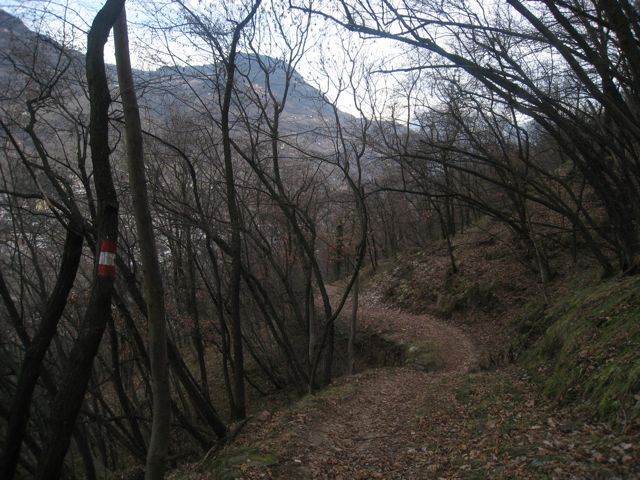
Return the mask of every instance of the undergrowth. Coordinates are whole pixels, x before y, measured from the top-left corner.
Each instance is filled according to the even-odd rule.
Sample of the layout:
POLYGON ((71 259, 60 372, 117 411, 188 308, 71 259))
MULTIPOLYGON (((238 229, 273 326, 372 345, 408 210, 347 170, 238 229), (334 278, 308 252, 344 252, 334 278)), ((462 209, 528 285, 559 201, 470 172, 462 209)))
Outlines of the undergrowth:
POLYGON ((540 384, 546 396, 562 404, 575 406, 578 410, 596 419, 608 421, 623 427, 638 427, 640 420, 640 277, 624 277, 602 282, 583 276, 575 280, 569 294, 556 299, 546 310, 532 305, 517 321, 524 348, 520 362, 540 384))
POLYGON ((452 273, 445 254, 435 248, 431 251, 407 252, 368 281, 372 287, 379 289, 383 301, 412 312, 433 314, 441 318, 468 325, 475 336, 482 356, 481 366, 499 366, 516 358, 540 386, 546 397, 587 417, 627 429, 640 427, 640 278, 622 276, 604 281, 599 278, 597 271, 585 262, 572 262, 560 255, 554 260, 564 272, 549 284, 545 295, 534 274, 517 262, 517 254, 477 233, 475 237, 467 234, 457 239, 456 256, 459 268, 457 273, 452 273), (550 299, 550 305, 545 304, 545 297, 550 299))

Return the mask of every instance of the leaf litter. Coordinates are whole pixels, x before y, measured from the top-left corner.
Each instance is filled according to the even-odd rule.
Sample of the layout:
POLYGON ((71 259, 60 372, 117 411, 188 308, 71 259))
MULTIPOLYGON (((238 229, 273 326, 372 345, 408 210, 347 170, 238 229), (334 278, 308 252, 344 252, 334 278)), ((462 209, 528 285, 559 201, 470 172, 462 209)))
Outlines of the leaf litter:
POLYGON ((506 478, 597 479, 640 478, 640 448, 633 432, 624 435, 611 431, 607 425, 586 423, 566 410, 560 410, 545 402, 522 370, 514 366, 488 371, 479 369, 477 353, 470 333, 428 315, 414 315, 377 305, 360 310, 361 328, 406 346, 429 344, 439 359, 437 371, 425 371, 412 364, 396 367, 377 368, 337 379, 328 389, 272 414, 265 412, 254 417, 231 448, 253 448, 278 460, 267 464, 247 461, 239 465, 229 478, 252 479, 272 478, 293 479, 493 479, 506 478))

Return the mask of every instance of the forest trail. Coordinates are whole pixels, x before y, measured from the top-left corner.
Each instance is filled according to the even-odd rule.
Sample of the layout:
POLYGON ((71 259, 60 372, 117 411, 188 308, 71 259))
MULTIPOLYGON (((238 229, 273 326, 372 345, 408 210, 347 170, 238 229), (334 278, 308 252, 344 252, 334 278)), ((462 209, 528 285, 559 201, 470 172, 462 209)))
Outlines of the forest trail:
MULTIPOLYGON (((408 351, 410 365, 413 359, 428 353, 425 349, 433 352, 436 371, 466 373, 477 364, 478 358, 473 343, 466 333, 455 326, 439 320, 430 315, 415 315, 395 309, 391 309, 379 306, 366 307, 361 305, 358 314, 359 329, 376 334, 391 342, 405 347, 408 351)), ((414 363, 413 367, 420 369, 427 366, 414 363)), ((347 305, 346 311, 350 312, 351 305, 347 305)))
MULTIPOLYGON (((338 380, 335 387, 339 398, 333 398, 331 393, 319 402, 320 409, 302 414, 296 420, 282 449, 289 453, 272 472, 275 478, 301 479, 306 478, 417 478, 433 467, 431 453, 426 447, 421 431, 425 430, 422 415, 433 402, 434 395, 442 395, 442 386, 467 372, 476 364, 477 358, 472 342, 462 330, 427 315, 413 315, 381 307, 359 308, 359 328, 404 346, 408 353, 407 366, 378 368, 338 380)), ((350 312, 350 306, 344 310, 350 312)))
MULTIPOLYGON (((637 445, 615 436, 604 426, 581 423, 540 401, 539 394, 522 371, 514 367, 482 372, 477 368, 478 354, 470 337, 461 329, 427 315, 415 315, 376 306, 360 308, 358 331, 380 336, 405 348, 407 358, 403 366, 374 368, 335 380, 330 387, 271 414, 267 409, 259 414, 245 427, 232 448, 218 464, 221 469, 213 478, 334 479, 364 479, 593 478, 632 478, 638 467, 635 461, 637 445)), ((343 318, 351 310, 347 304, 343 318)))
MULTIPOLYGON (((433 461, 431 451, 425 447, 426 414, 435 401, 442 402, 451 391, 443 392, 442 387, 456 382, 477 364, 477 355, 471 339, 460 329, 427 315, 415 315, 378 306, 366 308, 361 305, 358 314, 358 330, 379 336, 404 348, 408 355, 404 366, 371 369, 355 375, 338 379, 329 390, 307 400, 314 408, 295 408, 285 423, 284 431, 277 435, 277 442, 265 439, 271 450, 276 449, 278 462, 270 467, 268 477, 293 479, 316 478, 420 478, 428 471, 435 472, 437 465, 433 461)), ((244 471, 250 477, 263 477, 264 473, 249 466, 244 471)), ((351 306, 346 304, 341 322, 344 329, 351 306)), ((275 422, 282 428, 282 419, 276 416, 275 422)), ((273 430, 267 426, 268 435, 274 434, 273 430)))

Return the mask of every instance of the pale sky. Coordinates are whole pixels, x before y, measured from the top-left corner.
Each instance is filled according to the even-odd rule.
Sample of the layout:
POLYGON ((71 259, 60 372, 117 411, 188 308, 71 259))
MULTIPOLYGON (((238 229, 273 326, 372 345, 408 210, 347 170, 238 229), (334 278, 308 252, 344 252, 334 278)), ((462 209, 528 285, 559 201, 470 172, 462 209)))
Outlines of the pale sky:
MULTIPOLYGON (((340 81, 346 82, 350 64, 346 57, 355 56, 364 63, 386 68, 399 63, 403 57, 398 45, 386 40, 369 40, 364 43, 353 34, 340 30, 334 25, 319 18, 312 18, 306 54, 297 66, 298 72, 311 84, 328 93, 329 98, 335 98, 340 81), (348 45, 349 53, 344 52, 341 46, 343 42, 348 45)), ((20 0, 0 3, 0 7, 23 18, 28 27, 66 40, 82 51, 89 26, 98 9, 103 5, 103 1, 76 0, 65 1, 20 0)), ((149 53, 154 48, 158 48, 158 55, 162 58, 163 43, 156 38, 151 38, 148 30, 143 28, 142 24, 152 23, 151 4, 169 9, 171 1, 130 0, 127 5, 132 51, 132 61, 136 69, 155 69, 163 63, 170 63, 168 57, 159 62, 150 57, 149 53)), ((177 40, 170 43, 170 48, 179 53, 181 58, 192 57, 190 61, 196 64, 210 63, 210 59, 198 57, 196 50, 177 40)), ((352 94, 345 92, 340 95, 338 103, 341 109, 357 115, 352 94)), ((266 42, 260 42, 261 49, 260 53, 278 57, 278 44, 269 46, 266 42)), ((105 60, 110 63, 115 63, 112 43, 105 46, 105 60)), ((270 2, 264 1, 262 14, 264 18, 275 13, 270 11, 270 2)), ((203 4, 195 0, 189 0, 194 9, 201 9, 203 4)), ((379 83, 377 97, 384 96, 384 87, 379 83)), ((291 15, 284 10, 277 13, 280 19, 291 15)), ((205 9, 221 2, 204 3, 205 9)), ((290 30, 295 23, 295 18, 285 27, 290 30)), ((233 0, 227 3, 233 6, 241 3, 233 0)), ((378 102, 384 102, 381 97, 378 102)))

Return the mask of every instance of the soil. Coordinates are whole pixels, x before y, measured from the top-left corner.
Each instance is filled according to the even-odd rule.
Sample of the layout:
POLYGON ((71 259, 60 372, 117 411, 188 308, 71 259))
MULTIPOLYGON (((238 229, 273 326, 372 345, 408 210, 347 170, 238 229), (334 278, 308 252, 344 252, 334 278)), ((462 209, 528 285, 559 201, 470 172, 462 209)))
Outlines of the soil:
POLYGON ((428 315, 414 315, 378 305, 361 309, 358 316, 362 333, 378 335, 406 349, 405 365, 372 369, 338 379, 327 389, 273 413, 264 411, 253 417, 243 429, 234 444, 220 453, 222 457, 238 451, 259 452, 268 462, 257 461, 251 454, 225 473, 231 478, 329 479, 508 478, 640 478, 640 451, 636 435, 610 431, 607 426, 590 424, 544 402, 523 372, 513 365, 494 371, 478 370, 478 355, 473 339, 462 329, 428 315), (425 349, 432 361, 426 366, 419 362, 425 349), (411 349, 420 351, 412 357, 411 349))

